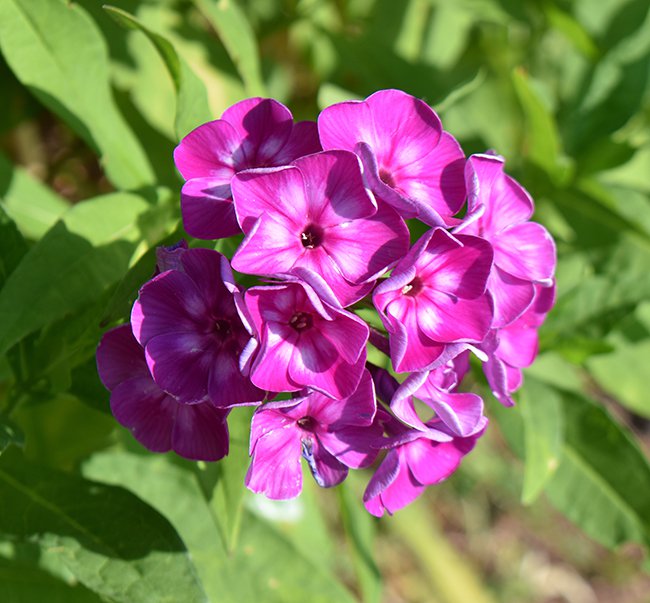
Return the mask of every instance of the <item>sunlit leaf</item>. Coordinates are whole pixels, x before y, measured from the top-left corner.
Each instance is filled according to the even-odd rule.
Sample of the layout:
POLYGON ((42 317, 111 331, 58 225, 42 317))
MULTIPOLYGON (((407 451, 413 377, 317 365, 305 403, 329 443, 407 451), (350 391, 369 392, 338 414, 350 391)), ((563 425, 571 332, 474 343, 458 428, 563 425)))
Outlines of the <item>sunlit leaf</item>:
POLYGON ((3 455, 0 459, 0 531, 20 541, 30 539, 45 548, 56 547, 66 566, 82 584, 110 600, 123 603, 203 602, 206 598, 197 579, 183 543, 165 518, 125 489, 86 480, 22 461, 16 456, 3 455))
POLYGON ((109 66, 105 43, 96 25, 79 5, 59 0, 5 0, 0 5, 0 46, 7 62, 20 81, 24 84, 47 106, 60 116, 100 154, 109 179, 118 187, 132 189, 153 183, 153 173, 142 148, 116 107, 110 87, 109 66))
POLYGON ((176 92, 176 112, 175 125, 176 135, 179 140, 197 126, 210 120, 211 116, 205 87, 195 74, 169 41, 163 36, 151 30, 132 15, 116 7, 104 6, 105 10, 122 25, 129 28, 137 29, 144 33, 154 46, 160 55, 172 79, 176 92))

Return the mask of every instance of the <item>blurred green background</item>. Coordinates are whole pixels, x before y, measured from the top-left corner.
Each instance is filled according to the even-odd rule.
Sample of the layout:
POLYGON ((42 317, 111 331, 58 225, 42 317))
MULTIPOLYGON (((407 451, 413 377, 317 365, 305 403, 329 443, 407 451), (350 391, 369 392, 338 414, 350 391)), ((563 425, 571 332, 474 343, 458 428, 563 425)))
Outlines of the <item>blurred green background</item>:
MULTIPOLYGON (((219 571, 250 582, 248 594, 236 596, 225 576, 205 589, 224 593, 223 600, 304 601, 310 588, 289 589, 294 556, 309 559, 325 582, 334 576, 364 601, 441 603, 500 602, 641 603, 650 599, 645 548, 650 540, 650 472, 646 460, 650 439, 650 151, 650 4, 645 0, 383 0, 113 1, 138 20, 102 9, 102 2, 79 0, 80 10, 58 0, 1 0, 0 5, 0 194, 4 222, 14 222, 30 253, 51 235, 45 235, 62 215, 67 227, 100 248, 108 239, 83 235, 86 222, 99 233, 104 214, 78 210, 88 199, 126 189, 148 206, 141 213, 132 197, 119 199, 138 217, 138 226, 113 273, 94 278, 72 308, 38 282, 52 267, 33 262, 0 291, 0 346, 8 354, 0 365, 0 388, 7 417, 18 403, 11 392, 22 383, 25 396, 0 435, 1 448, 24 439, 24 456, 32 462, 129 488, 169 518, 197 560, 210 570, 210 557, 219 553, 200 540, 174 509, 174 485, 191 508, 197 482, 207 496, 218 527, 236 521, 223 510, 236 508, 242 496, 227 489, 218 496, 210 488, 229 479, 217 470, 145 455, 106 413, 107 397, 94 376, 94 347, 104 329, 127 315, 129 304, 153 267, 150 249, 164 237, 177 238, 179 179, 171 155, 180 135, 244 97, 272 96, 290 107, 297 119, 315 119, 320 109, 339 100, 364 97, 381 88, 398 88, 428 101, 468 154, 493 149, 506 157, 506 170, 525 186, 536 201, 536 218, 550 229, 558 245, 558 303, 541 332, 541 352, 515 410, 487 401, 492 429, 449 482, 433 488, 407 510, 377 522, 364 514, 357 499, 365 478, 354 479, 338 492, 308 490, 300 500, 276 505, 246 495, 239 561, 219 571), (43 293, 42 304, 11 332, 14 308, 43 293), (245 549, 279 537, 276 565, 245 549)), ((52 575, 66 584, 61 601, 97 601, 42 551, 35 561, 30 548, 0 541, 0 593, 3 601, 44 601, 15 586, 19 581, 48 583, 52 575)), ((5 230, 1 284, 9 283, 15 246, 5 230)), ((334 590, 321 600, 341 600, 334 590)), ((470 387, 485 391, 478 376, 470 387)))

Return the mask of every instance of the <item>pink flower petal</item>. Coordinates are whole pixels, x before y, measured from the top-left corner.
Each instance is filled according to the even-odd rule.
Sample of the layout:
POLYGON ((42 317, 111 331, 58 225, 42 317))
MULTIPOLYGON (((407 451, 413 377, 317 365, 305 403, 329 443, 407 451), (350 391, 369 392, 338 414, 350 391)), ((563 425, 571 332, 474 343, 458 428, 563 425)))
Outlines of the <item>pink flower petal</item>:
POLYGON ((361 172, 361 164, 356 154, 346 151, 326 151, 297 159, 293 163, 302 173, 309 201, 308 214, 304 217, 324 228, 375 214, 376 204, 364 185, 361 172))
POLYGON ((342 482, 347 476, 349 469, 333 456, 321 445, 317 438, 302 438, 302 455, 307 462, 313 477, 319 486, 324 487, 332 487, 342 482))
POLYGON ((320 140, 324 149, 342 149, 354 152, 357 142, 366 142, 372 147, 376 142, 376 137, 373 120, 370 108, 366 102, 356 101, 348 101, 329 106, 322 110, 318 118, 318 128, 320 140))
POLYGON ((433 485, 446 479, 458 468, 463 457, 471 451, 475 444, 476 437, 456 438, 451 442, 433 442, 422 439, 417 440, 406 445, 407 449, 405 453, 408 459, 409 468, 418 482, 424 485, 433 485))
POLYGON ((287 165, 296 159, 304 156, 319 152, 323 150, 321 146, 318 134, 317 123, 310 121, 302 121, 294 124, 289 139, 282 149, 277 152, 274 157, 275 165, 287 165))
POLYGON ((245 167, 269 167, 281 164, 275 162, 276 155, 281 152, 288 141, 293 127, 293 118, 291 112, 283 105, 274 99, 264 98, 250 98, 241 101, 230 107, 223 113, 222 120, 229 123, 234 129, 241 144, 241 152, 245 155, 246 161, 245 167))
POLYGON ((181 210, 185 229, 191 236, 202 239, 216 239, 229 237, 238 234, 241 230, 237 222, 231 196, 230 181, 225 185, 219 180, 208 178, 194 178, 186 182, 181 191, 181 210))
POLYGON ((300 462, 301 448, 300 433, 293 429, 275 429, 270 431, 256 441, 252 458, 245 480, 246 486, 254 492, 264 494, 269 498, 282 500, 296 497, 302 490, 302 471, 300 462))
POLYGON ((280 392, 297 391, 303 388, 304 382, 295 381, 290 375, 288 369, 292 362, 293 356, 297 355, 295 342, 297 338, 290 327, 282 327, 276 323, 272 323, 263 332, 260 350, 251 367, 250 379, 259 388, 268 391, 280 392))
POLYGON ((547 230, 542 226, 532 221, 511 226, 501 231, 493 240, 495 263, 503 270, 518 278, 531 281, 542 281, 552 278, 556 263, 554 242, 547 230))
POLYGON ((229 124, 222 120, 216 120, 201 125, 184 137, 173 153, 176 166, 185 180, 196 178, 214 178, 227 183, 235 172, 235 166, 243 161, 244 157, 240 149, 240 140, 236 130, 229 124))
POLYGON ((298 168, 291 166, 283 167, 244 171, 237 174, 232 180, 231 185, 237 219, 245 234, 250 231, 258 218, 265 212, 285 222, 290 229, 299 237, 306 218, 309 214, 308 198, 304 186, 302 174, 298 168))
POLYGON ((495 265, 488 280, 488 289, 492 296, 494 305, 494 316, 493 327, 500 328, 510 324, 523 314, 533 301, 535 292, 534 285, 529 281, 519 279, 505 272, 495 265))

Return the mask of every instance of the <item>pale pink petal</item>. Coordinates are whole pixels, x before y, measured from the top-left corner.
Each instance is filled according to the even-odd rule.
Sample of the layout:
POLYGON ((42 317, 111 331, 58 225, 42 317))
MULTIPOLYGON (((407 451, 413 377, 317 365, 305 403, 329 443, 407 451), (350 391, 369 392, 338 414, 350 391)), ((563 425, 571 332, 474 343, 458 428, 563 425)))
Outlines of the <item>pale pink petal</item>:
POLYGON ((303 176, 309 204, 305 218, 307 223, 313 222, 324 228, 371 215, 376 212, 376 205, 364 185, 361 172, 361 163, 356 155, 348 151, 326 151, 297 159, 293 164, 300 169, 303 176))
POLYGON ((304 187, 302 174, 298 168, 291 166, 283 167, 244 171, 237 174, 232 180, 231 187, 237 219, 245 235, 251 230, 258 217, 265 213, 276 216, 287 223, 287 227, 293 229, 299 238, 309 210, 307 194, 304 187))
POLYGON ((414 201, 419 209, 419 219, 432 226, 440 225, 440 221, 435 217, 440 216, 446 221, 459 211, 464 202, 466 193, 464 173, 465 167, 465 157, 459 144, 449 133, 443 132, 438 145, 420 159, 403 166, 392 173, 396 188, 405 196, 414 201), (427 208, 432 208, 435 212, 433 219, 429 218, 427 208))
POLYGON ((514 225, 501 231, 498 236, 493 239, 494 251, 494 261, 500 268, 518 278, 533 281, 541 281, 549 279, 553 276, 556 261, 555 254, 555 246, 552 238, 544 227, 534 222, 528 222, 514 225))
POLYGON ((298 262, 305 251, 296 232, 277 214, 270 215, 263 212, 249 231, 232 258, 232 265, 234 269, 245 274, 268 275, 287 273, 298 262))
POLYGON ((275 429, 270 431, 256 441, 252 458, 245 480, 246 486, 254 492, 264 494, 269 498, 282 500, 296 497, 302 490, 301 447, 300 434, 298 430, 292 429, 275 429))
POLYGON ((322 110, 318 118, 318 128, 320 140, 324 149, 342 149, 354 152, 357 142, 366 142, 372 147, 376 141, 376 136, 370 108, 366 102, 356 101, 348 101, 332 105, 322 110))
POLYGON ((174 151, 174 160, 177 168, 185 180, 208 177, 218 179, 224 182, 228 182, 234 173, 235 165, 242 162, 243 155, 240 149, 240 139, 235 129, 229 124, 221 120, 216 120, 201 125, 184 137, 174 151))
POLYGON ((383 204, 372 217, 344 223, 328 229, 323 246, 334 260, 344 276, 352 282, 358 283, 376 278, 405 255, 409 247, 409 233, 405 223, 392 208, 383 204))
POLYGON ((492 296, 494 307, 494 316, 493 327, 498 328, 504 327, 511 323, 521 316, 532 303, 535 293, 534 285, 529 281, 519 279, 505 272, 495 265, 488 279, 488 289, 492 296))

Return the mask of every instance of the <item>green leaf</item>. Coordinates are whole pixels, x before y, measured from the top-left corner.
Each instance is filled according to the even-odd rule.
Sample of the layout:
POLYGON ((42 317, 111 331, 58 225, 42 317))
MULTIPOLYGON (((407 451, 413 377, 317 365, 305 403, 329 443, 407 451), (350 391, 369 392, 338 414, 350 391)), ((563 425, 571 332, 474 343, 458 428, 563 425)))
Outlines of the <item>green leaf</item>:
POLYGON ((21 234, 16 227, 15 223, 11 220, 2 207, 0 205, 0 290, 3 287, 7 279, 17 266, 27 251, 27 245, 21 234))
POLYGON ((242 408, 237 412, 231 413, 228 422, 230 437, 229 452, 227 462, 204 465, 198 475, 199 481, 203 488, 211 510, 223 539, 225 549, 230 552, 236 548, 241 522, 245 489, 244 480, 249 464, 248 448, 250 431, 251 413, 249 409, 242 408))
POLYGON ((261 75, 258 50, 255 35, 244 13, 235 0, 194 0, 197 6, 206 17, 214 28, 243 80, 246 91, 249 96, 266 96, 265 87, 261 75))
POLYGON ((559 166, 561 147, 560 139, 555 122, 552 117, 549 110, 531 84, 529 76, 520 68, 512 72, 512 81, 524 113, 526 125, 526 134, 524 151, 531 161, 546 171, 549 175, 554 176, 560 175, 559 166))
POLYGON ((124 193, 116 193, 99 197, 76 205, 28 252, 0 292, 0 354, 27 335, 100 297, 109 286, 118 281, 125 272, 141 238, 138 221, 150 207, 140 196, 124 193))
POLYGON ((523 389, 519 397, 519 408, 523 419, 525 443, 525 467, 522 500, 525 504, 530 504, 536 499, 557 468, 562 451, 563 429, 563 420, 561 400, 555 390, 534 379, 527 378, 523 389))
POLYGON ((27 563, 0 558, 0 600, 13 603, 33 603, 37 601, 47 601, 47 603, 100 603, 103 601, 97 595, 80 585, 67 584, 55 578, 48 573, 36 567, 25 564, 27 563))
POLYGON ((132 189, 151 184, 154 179, 152 170, 141 146, 117 108, 110 89, 109 64, 106 45, 95 23, 79 5, 59 0, 4 0, 0 5, 0 46, 7 62, 19 80, 31 90, 42 102, 59 115, 100 154, 109 179, 120 188, 132 189))
POLYGON ((182 541, 166 519, 125 489, 93 482, 52 470, 4 455, 0 460, 0 532, 19 540, 36 540, 42 548, 56 547, 68 570, 85 586, 110 600, 125 603, 202 602, 206 600, 182 541))
POLYGON ((152 31, 130 14, 118 8, 110 6, 103 7, 118 23, 128 28, 137 29, 144 33, 154 46, 162 59, 172 79, 176 92, 176 108, 175 127, 176 135, 179 140, 197 126, 211 120, 212 116, 208 104, 207 92, 205 87, 186 62, 177 52, 171 43, 163 36, 152 31))
POLYGON ((38 239, 69 209, 70 205, 48 188, 32 177, 24 169, 13 165, 0 153, 0 199, 6 212, 15 222, 22 233, 29 238, 38 239))
POLYGON ((92 478, 126 486, 169 518, 187 545, 211 603, 236 603, 259 601, 266 603, 284 603, 296 601, 309 601, 313 603, 351 603, 355 600, 342 585, 328 572, 305 557, 280 533, 253 515, 244 513, 237 547, 229 554, 225 551, 215 517, 193 473, 171 463, 171 457, 141 456, 117 452, 109 452, 96 455, 84 465, 84 474, 92 478))
POLYGON ((591 357, 587 361, 586 366, 598 384, 610 395, 632 411, 646 418, 650 418, 650 399, 648 395, 648 389, 647 370, 650 365, 650 340, 647 339, 643 341, 620 346, 614 352, 591 357))
POLYGON ((650 542, 650 467, 642 452, 627 432, 614 421, 605 410, 578 396, 565 394, 566 437, 562 457, 558 469, 546 488, 546 493, 553 504, 593 538, 609 548, 613 548, 632 539, 647 546, 650 542))
POLYGON ((381 600, 382 588, 380 571, 373 557, 375 529, 376 523, 370 514, 365 511, 360 499, 353 494, 349 483, 345 482, 338 487, 342 522, 352 554, 352 558, 359 585, 364 603, 377 603, 381 600))

